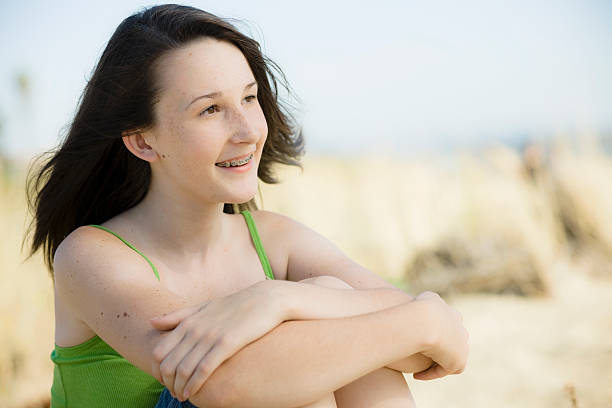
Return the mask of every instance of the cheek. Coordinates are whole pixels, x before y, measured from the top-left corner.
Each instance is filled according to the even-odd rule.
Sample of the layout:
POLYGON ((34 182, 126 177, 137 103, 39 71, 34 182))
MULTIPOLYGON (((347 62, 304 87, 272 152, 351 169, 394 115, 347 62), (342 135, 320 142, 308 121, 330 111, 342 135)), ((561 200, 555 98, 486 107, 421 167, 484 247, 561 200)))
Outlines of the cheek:
POLYGON ((181 172, 194 173, 200 173, 203 167, 207 164, 213 164, 218 153, 215 149, 216 144, 214 132, 207 132, 205 136, 202 131, 189 126, 179 125, 175 129, 169 136, 163 146, 162 153, 165 157, 161 157, 181 172))
POLYGON ((263 111, 261 111, 259 128, 261 136, 261 141, 260 139, 259 144, 263 145, 265 142, 267 138, 268 132, 268 128, 267 124, 263 111))

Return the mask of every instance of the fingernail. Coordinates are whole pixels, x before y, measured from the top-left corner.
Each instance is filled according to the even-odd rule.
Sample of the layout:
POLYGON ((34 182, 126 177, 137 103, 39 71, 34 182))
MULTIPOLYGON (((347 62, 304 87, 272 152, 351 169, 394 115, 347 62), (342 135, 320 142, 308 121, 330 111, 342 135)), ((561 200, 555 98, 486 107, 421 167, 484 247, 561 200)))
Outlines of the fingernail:
POLYGON ((185 391, 183 395, 183 396, 186 401, 189 397, 189 392, 187 391, 185 391))

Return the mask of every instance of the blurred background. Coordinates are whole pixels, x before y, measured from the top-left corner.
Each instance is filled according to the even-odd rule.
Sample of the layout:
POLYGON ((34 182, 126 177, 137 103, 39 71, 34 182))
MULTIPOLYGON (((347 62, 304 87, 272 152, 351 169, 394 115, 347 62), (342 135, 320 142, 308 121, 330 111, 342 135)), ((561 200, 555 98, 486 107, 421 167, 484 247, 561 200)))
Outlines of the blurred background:
MULTIPOLYGON (((606 1, 558 1, 476 1, 282 2, 278 1, 184 2, 229 19, 260 43, 265 54, 281 67, 298 99, 289 99, 307 138, 303 170, 279 167, 280 185, 262 185, 262 208, 291 216, 325 235, 352 258, 411 294, 432 289, 461 311, 471 339, 470 361, 464 374, 424 382, 405 376, 419 407, 612 407, 612 109, 612 4, 606 1)), ((0 350, 0 407, 36 406, 48 396, 53 371, 49 356, 53 346, 53 295, 51 282, 39 255, 27 261, 20 245, 30 216, 26 213, 24 184, 28 165, 34 156, 57 146, 69 125, 85 83, 117 24, 148 3, 112 0, 103 2, 33 1, 7 2, 0 5, 0 229, 0 350)))

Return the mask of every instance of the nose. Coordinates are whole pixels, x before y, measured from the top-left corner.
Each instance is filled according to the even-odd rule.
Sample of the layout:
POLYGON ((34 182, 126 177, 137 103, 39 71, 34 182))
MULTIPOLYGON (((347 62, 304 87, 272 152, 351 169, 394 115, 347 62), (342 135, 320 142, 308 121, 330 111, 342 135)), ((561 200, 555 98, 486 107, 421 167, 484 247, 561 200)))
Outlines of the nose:
POLYGON ((259 140, 260 136, 258 132, 255 112, 250 112, 245 109, 237 108, 232 111, 231 119, 230 120, 232 125, 231 128, 232 133, 231 142, 236 143, 246 142, 255 144, 259 140))

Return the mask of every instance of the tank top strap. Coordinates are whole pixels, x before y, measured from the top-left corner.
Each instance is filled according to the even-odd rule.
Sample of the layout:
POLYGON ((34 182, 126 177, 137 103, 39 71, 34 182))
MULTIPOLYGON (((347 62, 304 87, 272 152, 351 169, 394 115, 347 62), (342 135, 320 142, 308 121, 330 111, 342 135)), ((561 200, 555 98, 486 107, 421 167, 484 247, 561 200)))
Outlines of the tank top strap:
POLYGON ((242 210, 241 213, 245 219, 251 235, 256 251, 258 255, 263 268, 266 275, 266 279, 274 280, 275 279, 268 259, 266 255, 251 214, 248 210, 242 210))
POLYGON ((99 225, 91 224, 87 226, 89 226, 98 228, 106 231, 114 235, 129 247, 144 258, 149 264, 152 268, 155 275, 158 281, 160 281, 160 278, 157 270, 153 263, 142 253, 138 250, 132 245, 120 236, 114 232, 107 228, 99 225))

